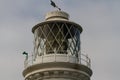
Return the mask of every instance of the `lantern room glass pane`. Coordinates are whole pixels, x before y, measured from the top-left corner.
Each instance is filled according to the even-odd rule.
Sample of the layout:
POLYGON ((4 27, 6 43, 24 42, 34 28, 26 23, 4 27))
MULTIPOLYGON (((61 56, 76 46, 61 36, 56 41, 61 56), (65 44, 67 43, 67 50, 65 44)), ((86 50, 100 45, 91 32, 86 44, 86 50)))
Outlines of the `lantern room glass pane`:
POLYGON ((39 26, 35 31, 35 54, 40 56, 42 55, 53 54, 57 53, 58 54, 68 54, 77 56, 80 49, 80 32, 78 28, 74 25, 69 23, 57 22, 49 22, 51 23, 47 23, 39 26))

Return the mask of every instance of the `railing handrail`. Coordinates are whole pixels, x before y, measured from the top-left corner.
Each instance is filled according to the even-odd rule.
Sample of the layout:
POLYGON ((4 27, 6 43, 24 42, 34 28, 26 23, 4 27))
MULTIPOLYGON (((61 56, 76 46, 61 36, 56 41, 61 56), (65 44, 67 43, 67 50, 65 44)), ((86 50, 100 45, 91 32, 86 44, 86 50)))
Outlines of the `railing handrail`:
MULTIPOLYGON (((40 63, 44 63, 43 60, 44 58, 52 56, 51 57, 55 56, 54 57, 55 59, 53 59, 57 62, 60 62, 56 60, 56 57, 57 59, 59 55, 62 55, 60 56, 65 55, 62 57, 64 57, 69 61, 67 62, 71 62, 69 59, 71 58, 69 57, 77 59, 76 60, 76 62, 75 63, 87 66, 89 69, 91 66, 91 61, 89 57, 88 56, 88 55, 83 54, 79 54, 79 57, 77 58, 74 56, 68 54, 45 54, 47 55, 38 56, 41 57, 42 61, 38 62, 40 63)), ((34 62, 33 55, 30 56, 29 55, 27 59, 25 59, 24 66, 26 68, 29 66, 34 65, 34 62)))

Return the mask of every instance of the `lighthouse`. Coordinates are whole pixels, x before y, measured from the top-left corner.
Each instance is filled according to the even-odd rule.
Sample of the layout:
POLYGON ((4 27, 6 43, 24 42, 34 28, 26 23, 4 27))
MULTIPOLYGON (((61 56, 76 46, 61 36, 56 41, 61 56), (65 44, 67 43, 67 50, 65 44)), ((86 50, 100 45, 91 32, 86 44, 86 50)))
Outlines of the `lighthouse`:
POLYGON ((37 24, 32 28, 32 31, 34 35, 34 52, 30 57, 30 55, 25 59, 24 66, 23 77, 24 75, 25 80, 90 80, 91 74, 92 76, 91 63, 90 58, 86 55, 81 53, 81 47, 80 34, 81 34, 83 30, 81 26, 78 24, 74 22, 69 20, 70 17, 68 13, 65 12, 60 10, 55 10, 57 11, 52 11, 47 13, 44 21, 37 24))

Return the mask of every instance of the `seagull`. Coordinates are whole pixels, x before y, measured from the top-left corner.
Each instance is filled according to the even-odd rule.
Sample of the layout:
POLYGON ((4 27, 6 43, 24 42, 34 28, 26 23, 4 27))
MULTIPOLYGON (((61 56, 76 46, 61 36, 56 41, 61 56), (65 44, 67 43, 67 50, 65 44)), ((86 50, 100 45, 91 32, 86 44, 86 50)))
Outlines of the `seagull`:
POLYGON ((25 51, 21 54, 26 55, 26 60, 28 60, 28 53, 26 53, 25 51))

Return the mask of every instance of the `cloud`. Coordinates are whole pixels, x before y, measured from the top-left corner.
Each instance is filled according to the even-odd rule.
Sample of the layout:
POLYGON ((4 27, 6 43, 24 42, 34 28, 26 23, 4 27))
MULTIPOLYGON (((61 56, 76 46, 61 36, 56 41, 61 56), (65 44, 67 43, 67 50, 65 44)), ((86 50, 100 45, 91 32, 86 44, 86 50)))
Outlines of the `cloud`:
MULTIPOLYGON (((71 20, 76 22, 82 26, 84 31, 81 35, 81 39, 82 45, 81 43, 82 48, 82 52, 88 53, 92 60, 92 65, 93 73, 94 73, 92 77, 93 80, 114 80, 119 79, 119 73, 120 75, 119 69, 120 65, 119 62, 119 58, 120 36, 119 38, 120 30, 120 23, 119 25, 120 18, 119 13, 120 15, 120 8, 119 10, 120 4, 119 6, 120 1, 118 0, 82 0, 84 1, 78 0, 64 0, 58 1, 60 0, 55 0, 56 4, 61 7, 63 11, 67 11, 70 15, 71 20)), ((34 51, 33 50, 34 45, 33 44, 34 37, 31 31, 31 28, 38 23, 42 21, 44 21, 44 16, 48 11, 55 10, 52 6, 50 6, 49 0, 0 0, 0 52, 0 59, 1 67, 0 71, 1 71, 0 75, 0 79, 10 80, 17 79, 23 79, 22 74, 24 58, 21 53, 26 50, 29 54, 34 51)))

